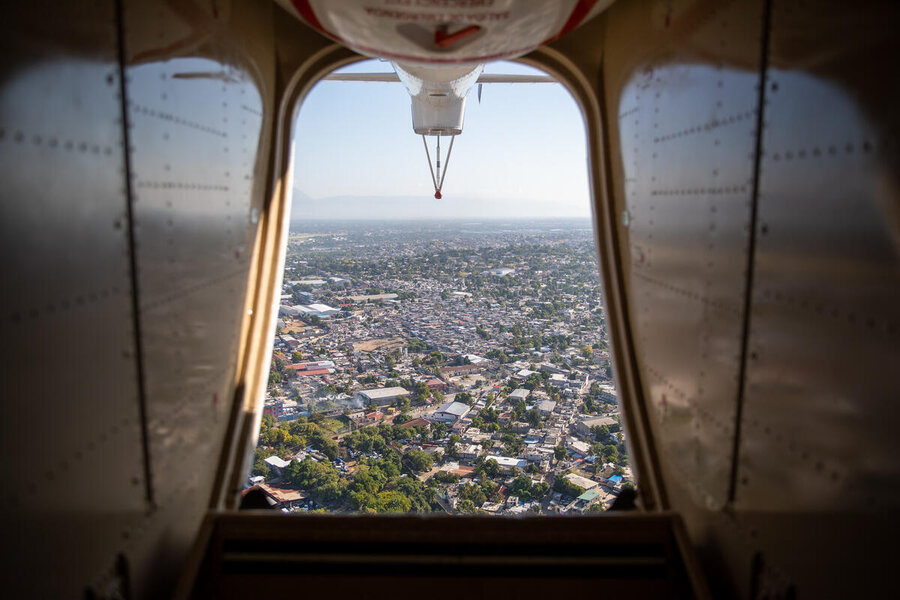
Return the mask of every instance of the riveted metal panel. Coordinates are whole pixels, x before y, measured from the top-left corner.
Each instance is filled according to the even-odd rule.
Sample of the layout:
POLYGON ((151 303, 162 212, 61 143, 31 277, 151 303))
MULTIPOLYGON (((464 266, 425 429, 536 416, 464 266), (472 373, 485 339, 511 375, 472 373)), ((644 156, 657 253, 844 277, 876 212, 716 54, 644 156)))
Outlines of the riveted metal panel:
POLYGON ((160 575, 176 575, 207 507, 234 396, 235 372, 252 247, 266 183, 268 154, 263 147, 263 114, 273 110, 272 86, 272 46, 258 43, 271 35, 270 12, 248 2, 208 4, 184 9, 155 2, 132 1, 125 6, 125 44, 127 55, 127 92, 140 307, 146 385, 149 446, 156 513, 142 533, 147 548, 167 547, 166 558, 138 575, 145 592, 160 575))
POLYGON ((900 362, 900 225, 897 181, 900 86, 890 74, 900 58, 896 34, 900 13, 893 3, 842 4, 835 2, 811 4, 772 2, 771 39, 766 80, 754 284, 736 502, 737 515, 799 594, 814 596, 898 592, 900 586, 885 580, 891 566, 881 552, 861 554, 854 545, 829 543, 839 534, 862 540, 872 549, 887 549, 897 529, 886 526, 882 517, 900 506, 900 440, 896 432, 900 384, 892 374, 900 362), (818 548, 815 553, 791 551, 798 541, 818 548), (853 577, 823 578, 822 573, 842 570, 853 577))
POLYGON ((76 596, 113 564, 118 546, 146 510, 144 473, 130 279, 115 13, 112 1, 65 5, 35 2, 3 15, 0 58, 0 268, 4 280, 0 296, 0 338, 3 390, 0 405, 0 478, 3 482, 2 523, 7 557, 0 585, 7 595, 34 597, 76 596))
POLYGON ((747 267, 749 256, 758 114, 763 2, 747 0, 723 3, 693 2, 616 3, 608 13, 604 63, 605 90, 608 114, 613 188, 628 275, 631 323, 650 419, 671 506, 683 514, 718 595, 746 594, 754 548, 752 540, 728 512, 739 401, 747 267))
POLYGON ((885 552, 896 529, 889 515, 898 501, 896 384, 888 374, 898 362, 897 328, 900 317, 898 263, 897 134, 900 87, 890 73, 900 50, 892 33, 899 21, 896 7, 885 3, 859 5, 749 1, 724 3, 676 2, 617 4, 608 15, 605 75, 610 112, 619 116, 611 128, 615 201, 620 205, 630 267, 631 316, 644 383, 656 416, 652 431, 660 447, 671 506, 684 514, 718 591, 724 594, 826 597, 892 589, 885 552), (715 24, 728 33, 715 43, 701 33, 715 24), (865 540, 866 553, 848 540, 865 540))
POLYGON ((718 6, 693 2, 614 7, 610 20, 606 77, 611 111, 617 114, 618 159, 615 186, 620 195, 622 227, 627 234, 633 325, 657 439, 671 477, 687 488, 697 505, 718 510, 728 501, 738 388, 744 291, 753 178, 758 72, 759 3, 736 2, 718 6))
POLYGON ((0 171, 3 175, 0 256, 4 285, 0 294, 3 384, 2 427, 3 526, 12 559, 4 571, 2 589, 32 597, 80 596, 86 588, 103 595, 130 583, 137 597, 168 596, 207 506, 234 389, 234 368, 247 282, 249 254, 267 183, 268 138, 263 116, 274 114, 274 85, 271 6, 252 2, 221 2, 202 7, 137 1, 30 4, 4 13, 0 74, 0 171), (120 38, 126 52, 127 114, 122 115, 120 38), (141 412, 141 374, 144 378, 149 455, 145 455, 141 412), (153 479, 146 481, 145 459, 153 479))

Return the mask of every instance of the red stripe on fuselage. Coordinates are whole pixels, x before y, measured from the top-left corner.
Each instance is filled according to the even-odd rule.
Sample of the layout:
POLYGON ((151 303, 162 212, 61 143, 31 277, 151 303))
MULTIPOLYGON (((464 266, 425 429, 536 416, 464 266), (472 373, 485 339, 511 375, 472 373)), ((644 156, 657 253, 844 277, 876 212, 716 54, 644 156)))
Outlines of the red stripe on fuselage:
POLYGON ((317 17, 308 0, 291 0, 292 4, 303 19, 309 25, 324 35, 348 47, 383 58, 405 61, 439 64, 482 63, 493 60, 504 59, 525 54, 541 46, 556 40, 576 28, 580 24, 595 5, 598 0, 578 0, 569 17, 559 32, 540 43, 512 51, 477 57, 455 58, 443 58, 421 57, 391 53, 358 44, 351 44, 336 34, 325 29, 317 17))
POLYGON ((558 33, 544 41, 539 45, 544 45, 558 39, 573 30, 584 20, 587 15, 593 8, 598 0, 578 0, 567 21, 558 33))

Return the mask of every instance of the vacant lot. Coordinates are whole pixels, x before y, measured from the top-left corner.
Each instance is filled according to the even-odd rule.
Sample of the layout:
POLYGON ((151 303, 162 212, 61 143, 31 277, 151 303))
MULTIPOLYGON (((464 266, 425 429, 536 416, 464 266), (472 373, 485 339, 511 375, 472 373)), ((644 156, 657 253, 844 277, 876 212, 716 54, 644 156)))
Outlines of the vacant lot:
POLYGON ((357 342, 353 344, 354 351, 369 352, 380 349, 385 350, 392 350, 396 348, 401 348, 405 346, 405 340, 401 338, 381 338, 357 342))

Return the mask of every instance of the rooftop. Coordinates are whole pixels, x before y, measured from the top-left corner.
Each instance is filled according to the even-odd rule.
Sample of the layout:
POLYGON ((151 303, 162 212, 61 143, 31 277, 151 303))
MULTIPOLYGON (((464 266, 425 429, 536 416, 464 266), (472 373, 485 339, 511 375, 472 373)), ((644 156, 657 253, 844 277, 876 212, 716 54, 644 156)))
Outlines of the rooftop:
POLYGON ((273 466, 279 468, 284 468, 290 465, 290 461, 286 461, 277 456, 272 455, 264 460, 268 465, 273 466))
POLYGON ((277 488, 264 484, 259 484, 259 488, 263 490, 267 495, 279 503, 284 503, 302 500, 307 498, 309 495, 297 490, 277 488))
POLYGON ((469 406, 467 404, 460 402, 455 402, 451 401, 446 403, 435 412, 440 412, 447 413, 458 416, 462 416, 464 414, 469 410, 469 406))
POLYGON ((574 484, 586 490, 596 487, 598 483, 594 481, 578 475, 573 473, 565 475, 565 479, 574 484))
POLYGON ((399 387, 391 387, 387 388, 377 388, 366 390, 362 390, 358 393, 372 400, 395 397, 403 395, 408 395, 409 393, 405 388, 399 387))
POLYGON ((600 493, 592 489, 586 491, 576 499, 589 502, 601 495, 600 493))
POLYGON ((485 457, 485 461, 490 460, 495 460, 499 466, 509 468, 513 467, 524 468, 527 464, 526 460, 496 455, 492 455, 485 457))

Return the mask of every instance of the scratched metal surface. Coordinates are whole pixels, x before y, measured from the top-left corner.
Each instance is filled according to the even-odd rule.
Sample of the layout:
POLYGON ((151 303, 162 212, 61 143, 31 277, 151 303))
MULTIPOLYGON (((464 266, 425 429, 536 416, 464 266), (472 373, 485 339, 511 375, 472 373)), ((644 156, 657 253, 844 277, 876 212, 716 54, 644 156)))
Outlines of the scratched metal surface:
POLYGON ((254 232, 260 218, 268 155, 261 141, 265 101, 272 112, 271 83, 272 46, 243 41, 267 37, 266 11, 246 2, 177 7, 148 1, 132 1, 125 6, 127 91, 138 274, 150 458, 154 501, 162 517, 144 533, 149 547, 169 549, 165 568, 146 560, 137 587, 152 596, 154 579, 177 575, 180 561, 193 540, 209 500, 234 392, 234 378, 254 232))
POLYGON ((606 77, 610 88, 610 112, 616 114, 618 163, 616 183, 623 232, 627 235, 627 255, 633 324, 653 426, 669 478, 683 482, 696 505, 717 511, 728 501, 738 389, 744 290, 752 184, 759 31, 748 25, 759 22, 759 7, 750 1, 715 7, 700 3, 657 3, 651 10, 633 4, 615 8, 610 16, 606 77))
POLYGON ((896 596, 900 584, 889 580, 891 545, 897 530, 889 515, 900 506, 900 438, 898 434, 900 383, 893 373, 900 364, 900 199, 898 172, 900 83, 891 74, 900 60, 900 48, 896 36, 900 13, 895 3, 856 3, 852 8, 836 2, 812 4, 773 2, 758 201, 757 238, 737 490, 735 507, 739 520, 750 530, 779 575, 795 583, 798 591, 811 597, 858 595, 896 596), (838 538, 863 540, 872 553, 860 553, 854 544, 832 542, 838 538), (817 552, 791 552, 792 540, 799 537, 817 552), (829 572, 853 576, 822 577, 829 572))
POLYGON ((4 534, 9 556, 0 587, 32 597, 81 596, 87 588, 101 594, 118 585, 117 556, 124 556, 136 597, 165 597, 170 591, 208 503, 230 404, 251 247, 265 188, 268 153, 262 147, 263 115, 274 112, 270 8, 249 2, 220 2, 213 6, 175 5, 136 0, 123 3, 128 119, 123 119, 120 86, 118 21, 115 2, 29 4, 4 13, 0 67, 1 264, 4 284, 0 293, 3 400, 0 404, 4 534), (151 482, 145 480, 137 359, 143 358, 151 482), (132 289, 124 124, 128 132, 137 287, 132 289), (136 342, 132 295, 136 292, 141 338, 136 342))
POLYGON ((22 591, 27 597, 75 596, 111 565, 127 531, 144 517, 146 503, 132 311, 119 86, 114 5, 111 1, 65 7, 38 3, 3 16, 0 58, 0 196, 0 261, 3 283, 0 293, 0 330, 2 397, 0 404, 0 477, 3 481, 2 516, 6 559, 0 585, 8 594, 22 591), (45 567, 58 561, 64 565, 49 576, 45 567), (58 20, 48 21, 42 16, 52 11, 58 20))
POLYGON ((769 26, 765 28, 766 1, 617 3, 608 15, 605 66, 615 197, 627 246, 632 321, 645 390, 673 508, 684 514, 717 592, 729 596, 830 597, 895 590, 887 561, 898 499, 897 382, 890 374, 899 362, 900 286, 897 162, 900 85, 889 74, 898 62, 897 8, 886 3, 861 4, 771 2, 769 26), (757 138, 758 95, 764 49, 767 62, 762 136, 757 138), (757 140, 760 144, 758 195, 753 195, 757 140), (744 304, 749 299, 748 337, 743 339, 744 304), (752 268, 752 288, 746 288, 747 264, 752 268), (742 356, 746 357, 744 387, 740 386, 742 356), (758 208, 751 246, 752 207, 758 208))

